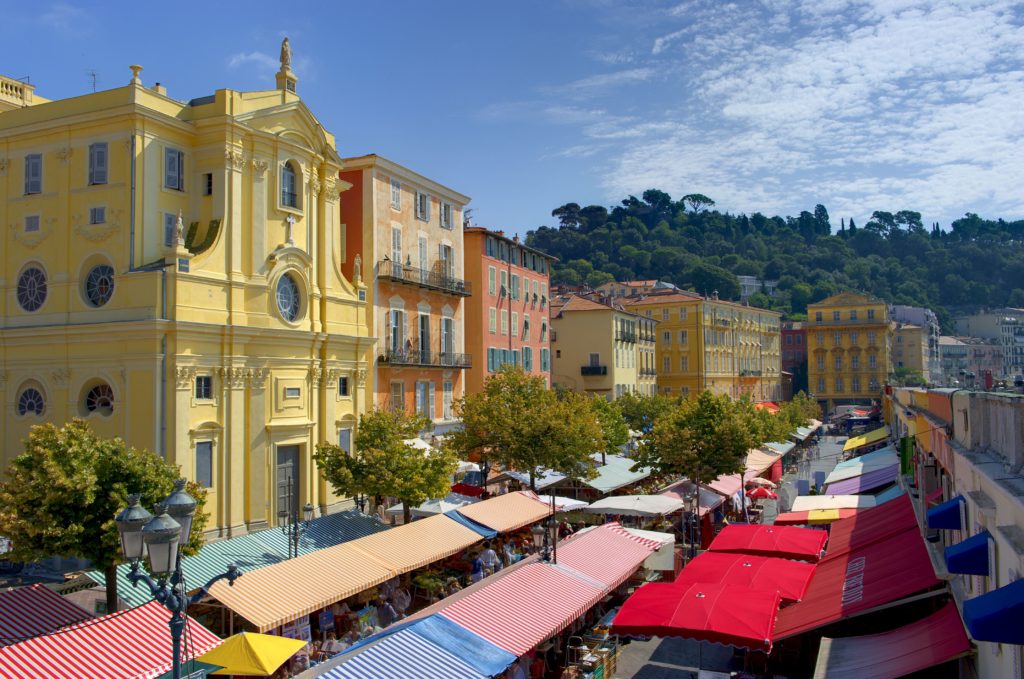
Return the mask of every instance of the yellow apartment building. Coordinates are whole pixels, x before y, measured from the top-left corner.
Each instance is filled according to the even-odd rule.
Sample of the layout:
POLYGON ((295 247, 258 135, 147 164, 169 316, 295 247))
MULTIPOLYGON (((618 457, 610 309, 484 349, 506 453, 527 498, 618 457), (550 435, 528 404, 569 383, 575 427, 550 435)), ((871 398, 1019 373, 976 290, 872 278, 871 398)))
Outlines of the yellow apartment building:
POLYGON ((319 442, 348 442, 358 414, 364 410, 368 352, 375 343, 367 329, 364 286, 341 272, 348 260, 339 220, 339 193, 349 186, 338 178, 342 165, 333 139, 299 97, 286 43, 276 88, 252 93, 224 89, 185 102, 158 84, 145 86, 138 65, 124 87, 51 102, 27 94, 17 81, 0 80, 0 221, 5 226, 0 254, 0 436, 2 465, 18 453, 31 425, 83 417, 96 431, 160 453, 208 489, 211 536, 235 535, 276 524, 281 511, 310 502, 322 513, 339 504, 310 458, 319 442))
POLYGON ((341 196, 341 217, 346 234, 347 249, 366 258, 358 267, 354 257, 341 268, 345 276, 367 278, 370 333, 381 338, 373 357, 371 391, 375 405, 419 414, 433 421, 435 433, 442 433, 455 424, 452 404, 464 394, 466 372, 474 358, 466 352, 465 301, 473 292, 465 279, 462 214, 470 198, 381 156, 371 155, 345 159, 341 178, 352 187, 341 196))
POLYGON ((628 392, 650 395, 656 394, 655 361, 655 335, 656 321, 625 310, 576 295, 554 297, 550 304, 552 333, 551 338, 552 361, 551 378, 552 386, 603 396, 612 401, 628 392))
POLYGON ((910 370, 918 375, 927 382, 929 378, 931 367, 929 360, 928 341, 927 330, 918 325, 910 324, 896 324, 893 334, 892 343, 892 368, 894 372, 900 369, 910 370))
POLYGON ((708 390, 738 398, 746 394, 756 401, 773 401, 781 399, 780 313, 705 297, 689 292, 677 290, 669 293, 653 294, 638 300, 626 300, 625 305, 629 310, 658 321, 656 351, 657 383, 661 394, 686 396, 708 390))
POLYGON ((808 365, 808 384, 815 397, 829 410, 836 405, 864 404, 881 397, 883 387, 892 371, 891 356, 891 344, 892 330, 886 302, 862 294, 843 292, 808 306, 807 337, 808 365))

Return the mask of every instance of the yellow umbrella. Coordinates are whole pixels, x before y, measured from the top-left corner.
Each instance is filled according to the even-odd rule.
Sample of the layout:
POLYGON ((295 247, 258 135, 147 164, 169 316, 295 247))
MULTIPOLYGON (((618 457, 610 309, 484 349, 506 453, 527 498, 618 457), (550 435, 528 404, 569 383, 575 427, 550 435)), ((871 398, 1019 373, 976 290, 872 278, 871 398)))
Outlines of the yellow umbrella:
POLYGON ((222 667, 211 674, 226 675, 232 674, 243 675, 270 676, 295 653, 306 645, 306 641, 272 635, 242 632, 227 639, 224 643, 199 657, 200 661, 222 667))

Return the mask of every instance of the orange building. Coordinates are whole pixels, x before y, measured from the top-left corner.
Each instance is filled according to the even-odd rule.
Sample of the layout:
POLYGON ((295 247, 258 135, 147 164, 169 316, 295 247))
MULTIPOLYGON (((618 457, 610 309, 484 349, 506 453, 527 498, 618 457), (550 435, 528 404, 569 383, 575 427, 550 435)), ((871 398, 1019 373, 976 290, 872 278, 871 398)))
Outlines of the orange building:
POLYGON ((370 155, 344 159, 340 178, 353 185, 341 198, 341 219, 345 236, 342 250, 357 254, 341 258, 341 270, 356 281, 366 277, 368 302, 371 309, 370 332, 377 337, 371 380, 377 406, 419 412, 433 421, 439 433, 453 422, 452 402, 464 393, 464 373, 473 363, 465 348, 464 300, 473 292, 464 278, 462 213, 470 198, 382 157, 370 155))
POLYGON ((466 389, 470 394, 481 391, 486 378, 505 364, 521 366, 528 373, 542 375, 549 386, 551 369, 550 350, 549 306, 548 296, 550 267, 556 258, 519 243, 518 237, 508 238, 500 231, 490 231, 481 227, 467 227, 464 231, 466 258, 465 268, 467 281, 473 286, 473 297, 468 300, 466 309, 467 351, 480 358, 466 373, 466 389))

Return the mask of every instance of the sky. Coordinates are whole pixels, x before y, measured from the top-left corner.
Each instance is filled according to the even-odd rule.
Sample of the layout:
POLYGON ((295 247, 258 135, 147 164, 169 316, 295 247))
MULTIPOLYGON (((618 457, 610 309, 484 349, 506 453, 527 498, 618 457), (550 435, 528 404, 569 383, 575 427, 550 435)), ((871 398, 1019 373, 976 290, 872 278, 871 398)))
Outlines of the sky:
POLYGON ((786 216, 824 204, 835 223, 853 217, 863 226, 874 210, 915 210, 943 227, 969 211, 989 218, 1024 219, 1024 6, 1005 0, 803 0, 640 2, 629 0, 302 2, 24 2, 0 1, 7 47, 0 72, 14 78, 30 77, 39 95, 52 99, 74 96, 99 90, 127 85, 130 64, 141 64, 144 84, 163 83, 172 97, 186 101, 221 89, 273 89, 281 39, 289 36, 300 96, 335 137, 342 157, 377 153, 471 197, 475 224, 522 234, 543 224, 555 225, 550 211, 567 202, 610 206, 653 187, 678 198, 691 192, 709 195, 723 211, 786 216))

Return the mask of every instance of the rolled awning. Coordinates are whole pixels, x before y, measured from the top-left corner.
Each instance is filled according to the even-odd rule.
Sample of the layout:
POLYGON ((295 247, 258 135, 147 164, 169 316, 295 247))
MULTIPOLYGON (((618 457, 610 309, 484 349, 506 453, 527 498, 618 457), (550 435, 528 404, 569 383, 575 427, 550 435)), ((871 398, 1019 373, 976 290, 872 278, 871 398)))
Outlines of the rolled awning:
POLYGON ((844 445, 844 452, 883 441, 888 437, 889 433, 888 427, 883 427, 861 435, 849 438, 844 445))
POLYGON ((989 557, 989 541, 992 537, 988 531, 981 532, 959 543, 946 548, 944 553, 948 572, 955 573, 986 576, 990 574, 989 557))
POLYGON ((894 679, 944 663, 970 651, 970 643, 965 634, 955 604, 949 602, 937 612, 901 628, 881 634, 834 639, 826 637, 822 638, 813 679, 861 679, 866 676, 875 679, 894 679))
POLYGON ((963 525, 962 506, 964 502, 964 498, 959 495, 927 511, 927 528, 940 529, 961 530, 963 525))
POLYGON ((1010 584, 969 600, 963 602, 963 620, 971 636, 975 640, 1019 645, 1024 644, 1024 625, 1020 625, 1024 613, 1024 580, 1016 580, 1010 584))

